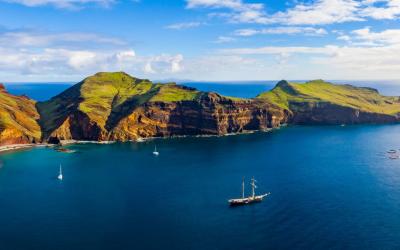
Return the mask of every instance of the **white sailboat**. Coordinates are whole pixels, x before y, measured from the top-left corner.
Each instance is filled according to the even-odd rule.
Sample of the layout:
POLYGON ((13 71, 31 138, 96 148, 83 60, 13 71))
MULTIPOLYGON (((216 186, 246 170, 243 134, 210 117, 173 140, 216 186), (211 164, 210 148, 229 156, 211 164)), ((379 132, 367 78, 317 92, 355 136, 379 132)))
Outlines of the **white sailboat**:
POLYGON ((159 154, 158 150, 157 152, 157 148, 155 145, 155 148, 153 152, 153 155, 158 156, 159 154))
POLYGON ((252 191, 252 192, 251 196, 247 197, 244 196, 244 186, 245 184, 244 179, 243 177, 242 186, 242 197, 240 198, 235 199, 231 199, 228 201, 232 207, 233 206, 249 204, 262 201, 264 197, 265 197, 271 194, 270 193, 266 193, 261 195, 257 195, 255 194, 255 190, 257 187, 255 183, 256 183, 256 181, 253 176, 251 181, 252 191))
POLYGON ((63 180, 62 169, 62 167, 60 163, 59 174, 57 178, 60 180, 63 180))

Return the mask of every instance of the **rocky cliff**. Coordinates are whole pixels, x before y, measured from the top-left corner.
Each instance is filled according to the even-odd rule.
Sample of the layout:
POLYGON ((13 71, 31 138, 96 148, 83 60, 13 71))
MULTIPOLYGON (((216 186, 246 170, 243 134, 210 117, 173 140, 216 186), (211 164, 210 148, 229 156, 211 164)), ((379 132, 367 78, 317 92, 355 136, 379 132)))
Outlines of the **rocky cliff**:
POLYGON ((399 97, 390 97, 380 95, 378 91, 372 88, 356 87, 349 85, 341 85, 325 82, 321 80, 318 80, 305 83, 290 83, 286 81, 282 81, 277 84, 275 88, 270 91, 260 94, 256 99, 262 100, 266 102, 274 104, 289 112, 288 122, 292 124, 351 124, 374 123, 392 123, 400 121, 400 101, 399 97))
POLYGON ((264 130, 270 128, 275 128, 286 122, 287 114, 284 110, 277 108, 270 104, 253 100, 233 100, 219 95, 215 93, 204 93, 198 100, 194 100, 175 102, 150 102, 136 109, 129 115, 121 120, 110 132, 109 140, 126 140, 135 139, 141 137, 187 135, 221 135, 231 133, 239 133, 247 131, 264 130))
POLYGON ((40 123, 43 133, 43 140, 54 142, 61 140, 113 140, 122 141, 133 140, 144 137, 156 137, 186 135, 218 135, 248 131, 260 130, 277 127, 286 122, 287 115, 286 111, 269 103, 257 100, 224 97, 218 94, 202 92, 195 89, 173 84, 155 84, 147 80, 134 78, 124 73, 99 73, 86 79, 47 102, 37 104, 41 116, 40 123))
POLYGON ((17 96, 7 93, 3 84, 0 84, 0 145, 34 143, 40 141, 41 135, 41 130, 36 120, 39 120, 39 115, 35 107, 35 102, 25 96, 17 96))

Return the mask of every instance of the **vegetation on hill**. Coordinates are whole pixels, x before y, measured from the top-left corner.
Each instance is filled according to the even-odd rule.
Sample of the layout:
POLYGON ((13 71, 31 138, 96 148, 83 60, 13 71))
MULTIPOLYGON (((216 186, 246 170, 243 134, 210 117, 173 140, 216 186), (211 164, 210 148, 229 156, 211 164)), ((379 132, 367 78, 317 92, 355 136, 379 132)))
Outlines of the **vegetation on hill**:
POLYGON ((173 83, 165 84, 156 84, 146 80, 135 78, 123 72, 115 72, 111 73, 101 72, 87 78, 81 82, 46 102, 42 102, 37 105, 41 116, 40 123, 46 136, 63 123, 68 116, 75 112, 81 112, 88 116, 91 121, 96 123, 100 128, 109 130, 122 118, 127 115, 140 105, 149 102, 176 102, 188 100, 195 100, 202 93, 194 89, 177 85, 173 83))
POLYGON ((40 128, 36 120, 40 118, 36 110, 34 101, 24 96, 17 96, 7 93, 2 85, 0 85, 0 145, 8 140, 8 143, 34 142, 39 140, 41 136, 40 128))
POLYGON ((393 115, 400 112, 400 104, 399 97, 390 97, 380 95, 378 91, 372 88, 356 87, 349 85, 344 85, 334 84, 320 80, 316 80, 305 83, 290 83, 286 81, 282 81, 277 84, 275 88, 270 91, 260 94, 257 98, 274 104, 282 108, 293 111, 294 105, 292 104, 308 102, 313 103, 324 102, 352 108, 367 112, 393 115))
POLYGON ((106 73, 102 72, 89 77, 47 101, 38 103, 26 97, 9 95, 0 84, 0 144, 4 143, 37 141, 52 138, 68 139, 73 138, 93 140, 107 140, 111 138, 121 138, 125 140, 142 136, 155 136, 172 133, 187 133, 184 131, 205 131, 209 133, 220 133, 220 131, 240 131, 249 128, 264 128, 287 122, 331 124, 350 123, 397 122, 400 111, 400 101, 398 97, 381 96, 376 89, 333 84, 319 80, 302 83, 279 82, 272 90, 261 94, 254 99, 246 99, 221 96, 215 93, 202 92, 192 88, 169 83, 164 84, 154 83, 148 80, 135 78, 123 72, 106 73))

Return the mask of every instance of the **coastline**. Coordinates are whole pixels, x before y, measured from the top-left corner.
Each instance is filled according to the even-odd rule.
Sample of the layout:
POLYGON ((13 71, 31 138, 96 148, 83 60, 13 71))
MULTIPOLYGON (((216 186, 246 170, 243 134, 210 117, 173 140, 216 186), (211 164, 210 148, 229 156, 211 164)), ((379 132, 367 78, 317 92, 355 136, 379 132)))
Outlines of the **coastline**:
MULTIPOLYGON (((140 143, 150 141, 156 139, 184 138, 187 137, 199 138, 216 137, 221 137, 241 135, 252 134, 258 132, 270 132, 274 130, 281 128, 279 127, 275 128, 270 128, 263 130, 249 131, 245 131, 237 133, 229 133, 221 135, 184 135, 164 137, 157 137, 139 138, 136 140, 130 140, 125 142, 131 142, 140 143)), ((39 147, 56 147, 56 144, 42 143, 36 144, 13 144, 0 146, 0 153, 11 152, 21 150, 34 148, 39 147)), ((99 145, 117 143, 120 141, 98 141, 76 140, 62 140, 60 142, 61 146, 66 146, 76 144, 101 144, 99 145)))
POLYGON ((13 144, 0 146, 0 153, 10 152, 15 151, 26 149, 30 149, 36 147, 40 147, 53 146, 53 145, 45 143, 41 143, 39 144, 13 144))

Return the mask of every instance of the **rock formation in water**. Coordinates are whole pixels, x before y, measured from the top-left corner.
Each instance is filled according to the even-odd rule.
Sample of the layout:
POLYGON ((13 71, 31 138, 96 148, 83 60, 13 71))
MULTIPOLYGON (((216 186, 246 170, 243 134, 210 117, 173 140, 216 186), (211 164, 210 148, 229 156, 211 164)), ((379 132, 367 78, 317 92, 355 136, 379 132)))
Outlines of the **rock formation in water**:
POLYGON ((333 84, 319 80, 302 84, 280 81, 275 88, 252 99, 245 99, 222 96, 216 93, 200 91, 173 83, 157 84, 150 81, 132 77, 122 72, 114 73, 98 73, 87 78, 46 102, 35 102, 24 96, 9 95, 0 85, 0 145, 15 143, 28 143, 41 141, 57 143, 61 140, 128 141, 141 138, 189 135, 219 135, 276 128, 285 123, 294 124, 347 124, 370 123, 390 123, 399 121, 400 102, 398 97, 386 97, 381 95, 375 89, 333 84))

